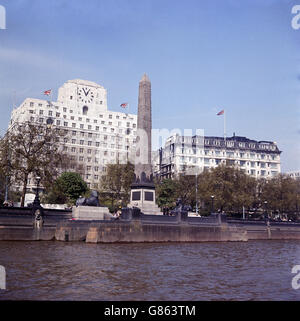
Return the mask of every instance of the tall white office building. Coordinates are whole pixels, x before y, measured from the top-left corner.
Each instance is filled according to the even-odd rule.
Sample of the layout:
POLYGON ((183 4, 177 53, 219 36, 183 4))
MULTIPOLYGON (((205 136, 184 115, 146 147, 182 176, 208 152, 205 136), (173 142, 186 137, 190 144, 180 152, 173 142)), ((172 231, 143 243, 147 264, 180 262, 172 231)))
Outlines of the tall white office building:
MULTIPOLYGON (((82 169, 81 171, 83 178, 91 188, 97 188, 100 180, 100 176, 106 172, 106 165, 110 163, 133 161, 135 153, 135 146, 137 122, 137 115, 121 112, 110 111, 107 107, 107 90, 103 87, 94 82, 78 79, 68 81, 59 88, 57 101, 52 101, 51 96, 47 96, 50 100, 44 100, 32 98, 26 98, 20 106, 12 111, 10 124, 28 122, 44 124, 52 124, 64 132, 62 139, 62 147, 65 152, 70 155, 71 160, 76 161, 82 169)), ((30 177, 28 183, 28 189, 35 187, 35 181, 30 177)))

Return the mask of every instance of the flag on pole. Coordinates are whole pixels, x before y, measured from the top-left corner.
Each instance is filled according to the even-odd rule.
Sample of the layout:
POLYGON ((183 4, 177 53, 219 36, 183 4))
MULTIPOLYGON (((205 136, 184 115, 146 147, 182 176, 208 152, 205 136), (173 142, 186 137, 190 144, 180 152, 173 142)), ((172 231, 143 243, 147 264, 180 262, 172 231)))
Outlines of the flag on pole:
POLYGON ((44 91, 44 95, 48 95, 48 97, 51 93, 52 89, 44 91))
POLYGON ((128 106, 128 103, 122 103, 120 106, 120 107, 125 108, 128 106))
POLYGON ((226 145, 226 122, 225 111, 224 109, 217 113, 218 117, 220 115, 224 115, 224 135, 225 147, 226 145))

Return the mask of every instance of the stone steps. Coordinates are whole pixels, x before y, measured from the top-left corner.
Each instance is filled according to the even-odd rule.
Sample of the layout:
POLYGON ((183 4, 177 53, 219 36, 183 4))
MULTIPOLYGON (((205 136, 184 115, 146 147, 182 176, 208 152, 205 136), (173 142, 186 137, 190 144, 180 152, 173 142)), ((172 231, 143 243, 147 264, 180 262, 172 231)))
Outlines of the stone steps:
POLYGON ((142 213, 144 214, 159 215, 163 215, 163 214, 158 206, 156 204, 154 205, 149 206, 145 205, 141 207, 140 208, 142 213))

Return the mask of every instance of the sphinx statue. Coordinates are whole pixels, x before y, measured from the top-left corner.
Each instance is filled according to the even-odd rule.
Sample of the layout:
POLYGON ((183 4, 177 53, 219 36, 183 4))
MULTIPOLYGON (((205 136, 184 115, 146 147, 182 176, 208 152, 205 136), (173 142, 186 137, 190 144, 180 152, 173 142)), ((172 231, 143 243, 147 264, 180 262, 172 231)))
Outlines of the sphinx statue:
POLYGON ((89 206, 100 207, 100 204, 98 196, 99 196, 98 192, 94 190, 91 192, 91 196, 89 198, 79 197, 76 201, 76 207, 79 206, 89 206))

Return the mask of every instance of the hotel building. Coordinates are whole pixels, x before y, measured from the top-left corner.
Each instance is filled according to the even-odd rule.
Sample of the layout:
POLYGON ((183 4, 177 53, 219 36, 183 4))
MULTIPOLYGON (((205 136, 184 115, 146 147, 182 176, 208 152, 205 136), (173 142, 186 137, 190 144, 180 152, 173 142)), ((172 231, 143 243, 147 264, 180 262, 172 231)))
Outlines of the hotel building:
POLYGON ((292 178, 296 179, 300 179, 300 171, 293 171, 285 173, 292 178))
POLYGON ((234 165, 253 177, 260 178, 268 178, 273 177, 281 172, 280 159, 280 152, 275 142, 263 141, 256 141, 243 137, 235 136, 224 139, 223 137, 191 136, 183 136, 176 134, 167 139, 164 147, 159 150, 154 161, 155 171, 156 176, 160 178, 171 178, 181 173, 192 173, 190 174, 200 173, 204 170, 216 167, 220 164, 225 164, 234 165))

